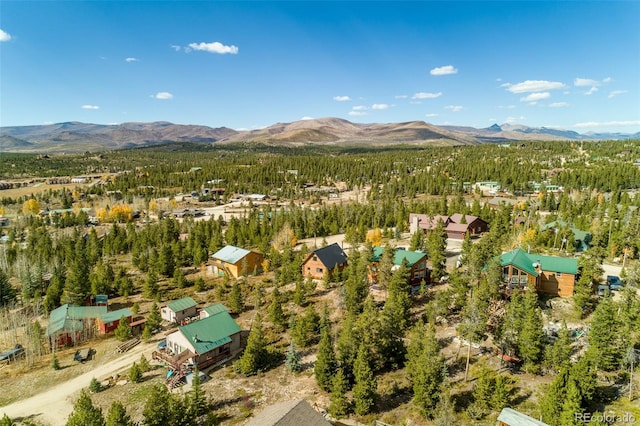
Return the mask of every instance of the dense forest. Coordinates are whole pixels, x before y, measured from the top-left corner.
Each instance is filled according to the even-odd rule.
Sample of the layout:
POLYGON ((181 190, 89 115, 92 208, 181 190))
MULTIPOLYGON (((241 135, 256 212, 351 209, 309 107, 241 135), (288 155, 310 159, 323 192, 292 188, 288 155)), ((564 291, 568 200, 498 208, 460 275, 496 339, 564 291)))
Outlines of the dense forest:
MULTIPOLYGON (((101 177, 98 185, 69 184, 63 188, 6 196, 0 191, 0 215, 11 219, 0 231, 0 321, 16 309, 33 306, 30 325, 64 303, 82 304, 90 295, 105 294, 125 300, 136 294, 155 305, 193 292, 209 292, 210 300, 223 302, 236 316, 250 311, 255 316, 244 353, 235 364, 236 375, 250 376, 283 366, 298 375, 300 350, 318 353, 313 370, 318 389, 329 398, 328 412, 333 418, 380 419, 397 425, 410 419, 418 424, 492 424, 503 407, 514 407, 553 426, 581 424, 576 414, 603 412, 638 413, 634 375, 640 356, 640 184, 640 141, 536 142, 456 147, 327 147, 283 148, 246 144, 211 146, 180 144, 111 152, 45 156, 0 154, 0 179, 10 182, 90 175, 101 177), (501 285, 501 268, 495 257, 517 247, 533 252, 577 257, 580 271, 568 309, 556 311, 553 299, 530 290, 505 294, 501 285), (457 268, 447 265, 447 235, 442 226, 426 235, 409 233, 409 214, 478 216, 489 224, 489 231, 477 239, 464 239, 457 268), (303 276, 302 263, 313 246, 296 242, 310 238, 319 241, 341 233, 349 247, 347 268, 318 282, 303 276), (264 274, 244 270, 242 279, 212 278, 202 273, 211 255, 226 245, 250 248, 265 255, 264 274), (186 206, 177 196, 215 187, 223 189, 221 196, 193 198, 188 207, 224 205, 247 194, 265 194, 267 202, 244 201, 242 213, 232 217, 178 218, 170 211, 186 206), (432 281, 423 283, 418 291, 409 286, 407 265, 393 266, 394 243, 409 240, 409 249, 427 252, 432 281), (603 262, 622 264, 623 289, 599 298, 597 288, 604 280, 603 262), (382 303, 371 297, 367 280, 374 246, 385 247, 378 268, 378 284, 387 295, 382 303), (503 369, 488 357, 470 356, 473 344, 516 357, 520 362, 503 369), (500 183, 499 196, 514 202, 490 206, 490 196, 472 184, 490 181, 500 183), (589 250, 579 251, 571 226, 590 233, 589 250), (444 349, 457 345, 441 334, 445 328, 453 331, 459 344, 454 355, 444 349), (331 202, 330 193, 354 192, 354 199, 331 202), (529 376, 543 379, 536 390, 521 385, 529 376), (561 324, 552 339, 544 333, 546 323, 561 324), (328 306, 322 294, 334 294, 339 304, 328 306), (585 341, 576 339, 577 328, 589 330, 585 341), (100 219, 98 226, 83 208, 92 209, 100 219), (545 229, 552 222, 572 225, 545 229), (48 215, 54 208, 68 211, 48 215)), ((221 421, 198 383, 183 401, 159 386, 147 406, 169 406, 161 420, 152 408, 143 407, 143 424, 215 424, 221 421)), ((102 413, 92 405, 90 395, 82 393, 67 424, 104 424, 102 413)), ((29 326, 31 356, 52 357, 39 326, 29 326)), ((117 415, 130 420, 122 403, 110 409, 107 419, 117 415)), ((143 336, 149 338, 157 323, 149 322, 143 336)), ((6 331, 14 324, 1 321, 6 331)))

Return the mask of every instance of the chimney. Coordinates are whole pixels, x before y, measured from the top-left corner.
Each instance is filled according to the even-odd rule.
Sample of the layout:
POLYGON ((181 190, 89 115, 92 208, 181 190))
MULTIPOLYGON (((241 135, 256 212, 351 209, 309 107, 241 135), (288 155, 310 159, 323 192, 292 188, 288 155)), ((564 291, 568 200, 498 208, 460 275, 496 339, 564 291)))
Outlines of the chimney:
POLYGON ((198 343, 199 341, 198 336, 197 338, 197 334, 194 334, 193 339, 194 343, 198 343))

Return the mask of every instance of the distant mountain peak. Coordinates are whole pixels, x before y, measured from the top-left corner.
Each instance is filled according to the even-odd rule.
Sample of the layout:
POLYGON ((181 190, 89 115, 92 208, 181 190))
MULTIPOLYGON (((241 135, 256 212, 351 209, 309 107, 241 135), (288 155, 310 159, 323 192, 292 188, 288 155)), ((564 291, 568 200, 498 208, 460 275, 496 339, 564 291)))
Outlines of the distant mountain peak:
POLYGON ((494 124, 487 128, 485 130, 493 132, 500 132, 503 130, 501 126, 496 123, 494 123, 494 124))

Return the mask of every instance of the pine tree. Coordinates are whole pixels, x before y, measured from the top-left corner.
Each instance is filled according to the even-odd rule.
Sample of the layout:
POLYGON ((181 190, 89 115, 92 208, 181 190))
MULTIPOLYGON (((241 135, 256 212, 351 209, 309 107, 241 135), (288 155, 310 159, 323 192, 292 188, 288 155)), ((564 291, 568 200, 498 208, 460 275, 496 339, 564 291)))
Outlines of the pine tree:
POLYGON ((427 234, 425 245, 427 250, 428 256, 432 266, 431 277, 436 281, 446 274, 446 256, 447 236, 444 224, 440 219, 435 228, 427 234))
POLYGON ((589 346, 588 351, 592 354, 592 359, 597 361, 598 367, 606 371, 613 371, 619 366, 622 358, 621 339, 619 334, 620 326, 617 313, 617 308, 611 297, 606 297, 600 301, 594 312, 590 325, 590 331, 588 336, 589 346))
POLYGON ((143 289, 143 293, 146 298, 153 299, 157 297, 159 290, 158 279, 154 270, 148 270, 147 276, 144 283, 143 289))
POLYGON ((354 363, 354 373, 355 383, 353 389, 354 412, 358 415, 365 415, 369 413, 374 406, 377 388, 377 382, 372 371, 370 354, 365 345, 360 345, 357 356, 354 363))
POLYGON ((575 381, 570 378, 566 388, 566 394, 562 404, 562 410, 560 415, 559 424, 561 426, 577 426, 583 424, 583 422, 576 419, 576 414, 582 413, 580 391, 575 381))
POLYGON ((146 372, 151 370, 151 367, 148 361, 144 355, 142 353, 139 361, 139 367, 142 373, 146 372))
POLYGON ((330 326, 326 326, 321 328, 321 335, 318 350, 317 359, 314 366, 314 373, 318 386, 325 391, 329 391, 331 387, 333 374, 335 373, 336 364, 330 326))
POLYGON ((560 371, 555 377, 551 384, 550 384, 545 388, 541 398, 539 400, 539 410, 542 414, 542 421, 543 421, 551 426, 559 426, 559 420, 562 410, 562 404, 566 395, 566 388, 569 377, 569 370, 566 368, 560 371))
POLYGON ((69 416, 65 426, 105 426, 105 420, 103 416, 102 411, 99 407, 94 406, 88 393, 83 389, 80 394, 73 407, 73 410, 69 416))
POLYGON ((450 392, 447 386, 443 385, 440 392, 440 397, 434 411, 434 426, 449 426, 457 423, 456 420, 456 415, 454 403, 451 399, 450 392))
POLYGON ((509 392, 507 386, 507 380, 502 374, 498 374, 495 378, 493 395, 491 397, 491 407, 493 411, 500 412, 504 407, 508 406, 509 402, 509 392))
POLYGON ((242 291, 239 283, 236 281, 232 286, 229 299, 229 307, 232 313, 241 313, 244 309, 244 301, 242 295, 242 291))
POLYGON ((438 401, 440 389, 444 379, 445 364, 444 359, 439 353, 439 348, 435 333, 434 327, 430 324, 426 326, 420 321, 412 329, 410 335, 410 342, 407 353, 407 362, 406 366, 409 373, 409 377, 412 383, 413 393, 413 402, 419 410, 423 416, 430 416, 438 401))
POLYGON ((6 413, 0 418, 0 426, 12 426, 16 425, 6 413))
POLYGON ((495 372, 484 363, 480 365, 477 379, 473 391, 473 397, 474 401, 467 411, 471 418, 478 420, 486 416, 491 410, 491 401, 494 394, 495 386, 495 372))
POLYGON ((301 307, 305 305, 306 303, 306 297, 305 286, 300 276, 300 279, 296 280, 295 291, 294 290, 293 300, 295 304, 301 307))
POLYGON ((157 302, 154 301, 148 314, 145 328, 149 326, 149 330, 153 333, 153 331, 160 327, 162 320, 159 307, 158 308, 157 302))
POLYGON ((99 381, 98 381, 95 377, 91 379, 89 386, 89 391, 92 393, 96 393, 101 391, 102 387, 99 381))
POLYGON ((332 383, 330 401, 329 412, 332 417, 339 419, 344 417, 348 414, 349 404, 347 397, 348 387, 348 382, 341 368, 337 372, 333 378, 332 383))
POLYGON ((269 308, 269 319, 271 322, 275 331, 280 332, 284 330, 286 321, 284 313, 282 307, 282 300, 279 290, 276 284, 272 293, 272 301, 269 308))
POLYGON ((528 372, 536 374, 539 370, 539 365, 544 352, 544 337, 542 316, 537 301, 537 294, 535 290, 530 288, 527 291, 524 302, 525 310, 525 317, 522 330, 519 339, 519 354, 524 362, 523 369, 528 372))
POLYGON ((60 370, 60 366, 59 361, 56 355, 57 354, 53 354, 51 365, 54 370, 60 370))
POLYGON ((106 426, 135 426, 135 424, 130 417, 126 411, 125 407, 118 401, 114 401, 111 405, 107 415, 106 422, 106 426))
POLYGON ((0 307, 11 306, 15 300, 17 293, 15 289, 9 282, 7 274, 0 268, 0 307))
POLYGON ((301 364, 300 366, 301 357, 300 352, 296 348, 294 342, 292 341, 286 353, 286 359, 285 364, 288 370, 295 373, 301 371, 301 364))
POLYGON ((198 369, 197 368, 192 372, 193 376, 192 387, 186 396, 185 401, 185 405, 186 417, 192 419, 193 422, 200 416, 207 413, 208 407, 208 403, 204 392, 201 385, 201 381, 198 369))
POLYGON ((571 365, 571 361, 570 357, 572 352, 571 341, 567 327, 565 322, 563 321, 562 325, 558 332, 558 337, 552 346, 547 347, 545 358, 545 365, 550 369, 557 373, 560 369, 568 367, 571 365))
POLYGON ((138 366, 136 362, 134 362, 130 368, 129 371, 128 378, 129 376, 129 381, 133 383, 137 383, 141 381, 142 379, 142 373, 139 366, 138 366))
POLYGON ((172 424, 174 409, 172 400, 172 396, 165 385, 159 383, 153 385, 150 390, 143 408, 143 412, 144 424, 147 426, 163 426, 172 424))
POLYGON ((261 317, 257 314, 247 340, 247 345, 242 356, 238 362, 238 366, 239 370, 243 375, 248 376, 256 374, 266 366, 267 346, 265 340, 261 317))
POLYGON ((120 341, 125 341, 129 339, 133 336, 132 330, 128 320, 124 315, 120 319, 118 326, 114 332, 115 337, 120 341))

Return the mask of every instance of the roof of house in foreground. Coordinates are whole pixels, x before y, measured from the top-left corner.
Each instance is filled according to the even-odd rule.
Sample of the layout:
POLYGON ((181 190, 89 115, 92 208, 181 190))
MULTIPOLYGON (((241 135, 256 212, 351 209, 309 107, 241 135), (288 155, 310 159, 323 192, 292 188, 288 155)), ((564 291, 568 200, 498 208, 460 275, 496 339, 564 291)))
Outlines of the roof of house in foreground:
MULTIPOLYGON (((401 265, 405 259, 410 267, 414 265, 424 257, 425 257, 427 253, 414 251, 399 249, 394 249, 393 264, 396 265, 401 265)), ((385 248, 383 247, 377 246, 373 248, 373 254, 372 261, 379 262, 383 255, 385 248)))
POLYGON ((512 265, 534 276, 539 275, 534 264, 540 264, 540 269, 546 271, 573 274, 577 274, 578 270, 578 264, 577 259, 567 257, 549 256, 529 253, 519 248, 503 254, 499 257, 501 266, 512 265))
POLYGON ((344 264, 347 260, 347 255, 337 242, 324 247, 316 249, 308 256, 316 255, 325 266, 329 269, 331 269, 338 265, 344 264))
POLYGON ((186 325, 178 327, 179 331, 192 343, 195 350, 200 355, 231 341, 231 336, 241 331, 241 329, 232 317, 225 311, 190 323, 186 325))
POLYGON ((307 401, 303 399, 298 399, 270 405, 247 422, 244 426, 325 426, 332 425, 319 412, 315 411, 307 401))

